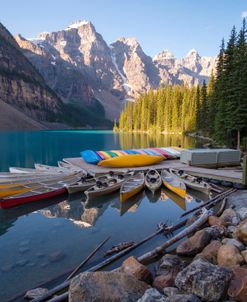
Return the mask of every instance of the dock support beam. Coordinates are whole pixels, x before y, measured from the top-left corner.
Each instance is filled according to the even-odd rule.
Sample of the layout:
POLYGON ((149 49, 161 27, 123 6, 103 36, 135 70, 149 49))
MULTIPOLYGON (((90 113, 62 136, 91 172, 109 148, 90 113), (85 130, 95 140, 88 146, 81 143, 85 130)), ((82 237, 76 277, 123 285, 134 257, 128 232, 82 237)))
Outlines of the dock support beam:
POLYGON ((247 185, 247 156, 246 154, 243 158, 243 175, 242 179, 243 185, 247 185))

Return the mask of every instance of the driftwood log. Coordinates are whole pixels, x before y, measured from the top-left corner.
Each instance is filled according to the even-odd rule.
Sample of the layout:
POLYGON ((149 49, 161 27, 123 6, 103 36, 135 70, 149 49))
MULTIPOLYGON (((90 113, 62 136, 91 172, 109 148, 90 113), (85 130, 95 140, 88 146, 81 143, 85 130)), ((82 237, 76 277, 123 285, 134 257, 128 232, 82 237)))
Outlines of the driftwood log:
POLYGON ((96 253, 110 238, 110 236, 103 241, 88 255, 75 269, 67 278, 66 280, 69 280, 70 279, 85 265, 96 253))
POLYGON ((132 241, 130 242, 123 242, 111 247, 111 248, 104 253, 105 258, 106 257, 121 251, 134 245, 136 243, 132 241))
POLYGON ((234 189, 232 188, 215 196, 214 198, 210 199, 201 205, 183 213, 180 217, 183 217, 188 215, 204 207, 212 206, 216 203, 224 199, 224 198, 237 191, 237 189, 234 189))
POLYGON ((212 212, 204 208, 203 207, 201 216, 193 223, 177 234, 174 237, 167 241, 165 243, 149 252, 148 252, 141 256, 137 258, 139 262, 143 263, 144 264, 148 263, 156 259, 164 254, 166 249, 178 241, 189 235, 202 226, 206 222, 207 222, 209 216, 212 215, 212 212))
POLYGON ((225 208, 227 202, 227 198, 224 198, 219 209, 218 210, 215 214, 215 216, 218 216, 219 217, 223 212, 225 208))

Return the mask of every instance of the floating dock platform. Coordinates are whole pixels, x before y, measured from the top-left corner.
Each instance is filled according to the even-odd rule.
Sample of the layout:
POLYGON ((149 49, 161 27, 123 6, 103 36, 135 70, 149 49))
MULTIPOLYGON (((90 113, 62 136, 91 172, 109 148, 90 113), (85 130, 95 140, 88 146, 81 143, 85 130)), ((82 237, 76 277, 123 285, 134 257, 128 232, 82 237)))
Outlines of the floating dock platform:
MULTIPOLYGON (((159 170, 172 168, 179 169, 183 170, 188 173, 195 176, 208 178, 211 179, 227 181, 235 183, 245 183, 245 173, 243 176, 243 171, 239 165, 239 167, 223 168, 214 169, 197 167, 188 165, 180 162, 180 160, 175 160, 169 159, 171 160, 166 160, 154 165, 142 167, 134 167, 130 170, 141 171, 145 171, 152 168, 159 170)), ((131 169, 127 168, 120 168, 102 167, 95 165, 87 163, 80 157, 75 158, 64 158, 63 160, 68 163, 86 170, 88 172, 96 175, 108 173, 109 171, 124 172, 131 169)))

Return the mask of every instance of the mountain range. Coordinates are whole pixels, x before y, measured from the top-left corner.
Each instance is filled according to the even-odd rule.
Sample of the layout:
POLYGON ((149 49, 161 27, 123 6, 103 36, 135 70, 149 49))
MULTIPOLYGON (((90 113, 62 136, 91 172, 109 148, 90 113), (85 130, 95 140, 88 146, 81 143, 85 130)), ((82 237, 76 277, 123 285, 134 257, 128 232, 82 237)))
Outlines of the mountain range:
POLYGON ((0 93, 0 100, 13 106, 35 120, 71 124, 76 120, 75 126, 98 127, 110 124, 109 120, 117 118, 126 101, 133 101, 142 93, 166 84, 179 84, 194 85, 208 79, 211 72, 215 70, 216 62, 216 57, 207 57, 201 56, 193 49, 183 58, 177 60, 169 50, 164 50, 152 58, 145 54, 141 46, 135 38, 120 38, 109 46, 96 30, 92 23, 88 21, 77 21, 66 28, 56 32, 43 32, 33 39, 22 37, 19 33, 14 39, 4 27, 0 26, 0 38, 4 37, 5 44, 0 46, 0 71, 4 69, 5 73, 0 73, 0 77, 8 77, 5 87, 0 93), (6 75, 6 70, 13 71, 13 66, 7 65, 1 53, 6 57, 12 56, 13 48, 21 59, 11 58, 16 62, 22 62, 20 66, 14 66, 15 72, 19 77, 15 83, 19 88, 21 75, 26 86, 13 92, 14 79, 9 80, 9 74, 6 75), (27 77, 32 78, 35 83, 27 84, 27 77), (80 124, 80 116, 83 116, 84 124, 80 124), (26 92, 31 89, 32 93, 26 92))

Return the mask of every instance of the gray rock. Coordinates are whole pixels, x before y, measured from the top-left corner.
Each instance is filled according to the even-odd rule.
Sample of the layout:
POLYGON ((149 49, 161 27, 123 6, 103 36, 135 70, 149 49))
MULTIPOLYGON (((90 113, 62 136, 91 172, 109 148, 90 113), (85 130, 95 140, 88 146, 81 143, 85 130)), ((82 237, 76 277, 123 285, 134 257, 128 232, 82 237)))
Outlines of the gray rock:
POLYGON ((222 244, 228 244, 233 245, 241 251, 245 249, 245 247, 243 243, 236 239, 232 238, 225 238, 222 240, 222 244))
POLYGON ((181 270, 186 266, 186 262, 176 255, 171 254, 167 254, 162 257, 158 264, 158 268, 156 271, 156 275, 163 275, 168 273, 172 271, 177 271, 177 272, 181 270))
POLYGON ((29 290, 28 290, 25 295, 24 298, 29 300, 36 299, 41 297, 48 292, 48 289, 44 288, 37 288, 29 290))
POLYGON ((151 289, 147 289, 143 296, 139 299, 138 298, 137 302, 169 302, 169 299, 168 299, 161 294, 160 295, 159 291, 154 288, 149 288, 151 289))
POLYGON ((236 238, 236 234, 237 228, 236 226, 228 226, 227 228, 226 235, 227 237, 236 238))
POLYGON ((240 223, 240 219, 238 215, 233 209, 229 208, 225 210, 224 211, 220 217, 221 220, 224 221, 224 222, 226 226, 230 225, 234 225, 235 226, 239 224, 240 223))
POLYGON ((179 292, 178 288, 174 287, 165 287, 163 290, 164 295, 168 297, 178 294, 179 292))
POLYGON ((204 247, 208 245, 211 239, 211 235, 205 229, 201 229, 203 230, 198 231, 191 237, 183 241, 178 245, 176 249, 176 253, 181 256, 193 256, 202 251, 204 247))
POLYGON ((96 301, 105 302, 135 302, 142 297, 147 289, 150 288, 147 284, 143 282, 138 280, 133 276, 118 272, 84 272, 72 279, 69 290, 69 301, 72 302, 81 302, 79 301, 88 302, 96 301))
POLYGON ((156 274, 158 276, 154 279, 153 283, 153 287, 154 287, 161 291, 164 289, 162 288, 174 286, 174 282, 177 274, 180 271, 186 266, 186 263, 176 255, 166 254, 167 255, 163 256, 159 263, 158 270, 157 268, 156 274))
POLYGON ((170 297, 169 296, 169 301, 172 302, 200 302, 201 300, 196 296, 192 294, 178 294, 174 295, 170 297))
POLYGON ((194 294, 203 300, 208 301, 218 301, 221 299, 228 287, 228 285, 232 275, 231 270, 214 265, 202 258, 199 258, 194 261, 178 274, 175 280, 176 286, 181 290, 185 291, 185 292, 194 294))
POLYGON ((243 207, 241 208, 236 210, 236 212, 239 216, 241 220, 243 220, 247 218, 247 207, 243 207))
POLYGON ((220 226, 211 226, 213 227, 204 228, 205 231, 210 235, 212 240, 216 240, 222 238, 225 234, 226 229, 224 227, 220 226))

